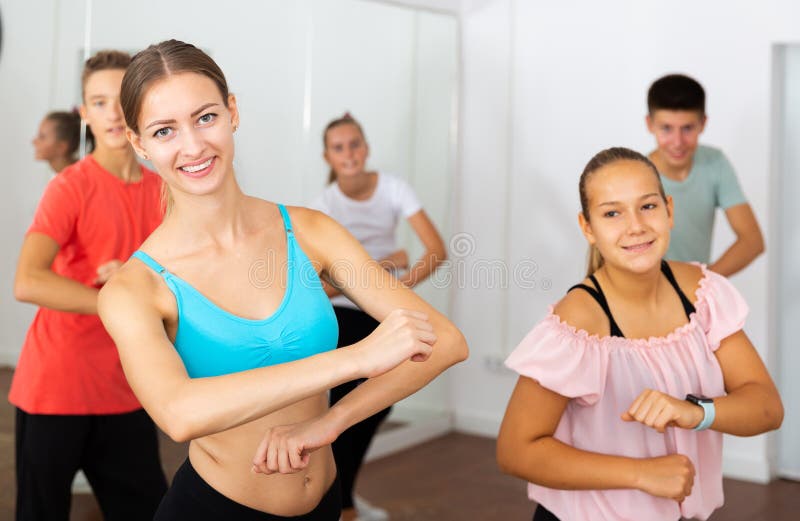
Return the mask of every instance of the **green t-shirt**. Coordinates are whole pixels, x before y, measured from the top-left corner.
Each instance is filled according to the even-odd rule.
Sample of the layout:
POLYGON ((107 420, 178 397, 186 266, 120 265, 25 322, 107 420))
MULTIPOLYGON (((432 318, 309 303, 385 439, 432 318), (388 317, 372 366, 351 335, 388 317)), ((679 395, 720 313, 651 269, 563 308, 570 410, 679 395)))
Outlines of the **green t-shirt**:
POLYGON ((695 151, 692 168, 684 181, 674 181, 662 175, 661 179, 666 193, 672 196, 674 201, 674 225, 666 258, 672 260, 710 262, 712 235, 716 208, 726 209, 746 202, 732 165, 719 149, 701 145, 695 151))

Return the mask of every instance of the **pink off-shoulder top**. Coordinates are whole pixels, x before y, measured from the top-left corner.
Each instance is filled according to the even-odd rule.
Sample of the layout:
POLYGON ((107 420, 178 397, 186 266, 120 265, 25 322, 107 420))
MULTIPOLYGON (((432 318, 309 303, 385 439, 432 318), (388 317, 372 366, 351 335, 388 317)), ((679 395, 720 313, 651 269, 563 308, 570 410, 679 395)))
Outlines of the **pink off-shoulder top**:
POLYGON ((657 389, 679 399, 690 393, 717 398, 725 394, 722 372, 714 353, 723 339, 742 329, 749 308, 740 294, 727 279, 702 267, 703 275, 696 293, 695 311, 687 323, 666 336, 643 339, 590 335, 563 322, 550 308, 546 317, 530 331, 506 360, 506 365, 521 375, 534 379, 544 387, 571 399, 554 433, 555 438, 578 449, 600 453, 637 458, 647 458, 679 453, 691 458, 696 471, 692 493, 680 505, 674 500, 656 497, 637 490, 557 490, 533 484, 528 485, 528 497, 540 503, 563 521, 677 521, 680 517, 706 519, 723 503, 721 466, 722 458, 722 434, 711 430, 696 431, 670 427, 662 434, 637 422, 625 422, 619 417, 645 388, 657 389))

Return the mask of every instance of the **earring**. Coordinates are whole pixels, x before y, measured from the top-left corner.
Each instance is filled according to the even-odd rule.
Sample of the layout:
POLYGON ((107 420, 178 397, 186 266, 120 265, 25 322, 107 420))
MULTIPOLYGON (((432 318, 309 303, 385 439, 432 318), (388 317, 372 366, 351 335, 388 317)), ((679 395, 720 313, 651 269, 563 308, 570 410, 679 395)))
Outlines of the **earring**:
POLYGON ((144 154, 143 152, 142 157, 144 160, 149 160, 149 155, 145 153, 144 154))
POLYGON ((238 125, 234 125, 233 128, 233 132, 236 132, 238 128, 238 125))

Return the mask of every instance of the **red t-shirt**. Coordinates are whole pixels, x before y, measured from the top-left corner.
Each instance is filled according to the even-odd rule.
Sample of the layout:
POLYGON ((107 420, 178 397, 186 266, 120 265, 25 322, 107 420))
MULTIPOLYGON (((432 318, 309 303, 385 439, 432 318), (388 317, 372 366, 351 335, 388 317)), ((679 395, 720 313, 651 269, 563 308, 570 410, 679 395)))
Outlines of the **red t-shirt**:
MULTIPOLYGON (((96 269, 104 263, 116 259, 125 262, 162 220, 160 198, 161 178, 142 166, 142 179, 135 183, 126 183, 102 168, 90 155, 64 170, 50 181, 40 201, 28 233, 42 233, 54 239, 60 247, 51 268, 56 273, 95 288, 96 269)), ((141 407, 125 378, 115 345, 103 326, 98 316, 58 311, 41 307, 38 311, 28 331, 11 386, 8 401, 30 414, 112 414, 130 412, 141 407)))

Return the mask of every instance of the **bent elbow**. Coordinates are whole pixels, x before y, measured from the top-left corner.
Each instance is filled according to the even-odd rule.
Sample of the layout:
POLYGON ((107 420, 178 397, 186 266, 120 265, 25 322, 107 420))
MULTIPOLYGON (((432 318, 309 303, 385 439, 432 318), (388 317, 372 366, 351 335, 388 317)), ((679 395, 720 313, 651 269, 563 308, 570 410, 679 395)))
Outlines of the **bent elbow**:
POLYGON ((14 281, 13 291, 15 300, 27 303, 31 302, 32 298, 31 284, 27 276, 17 275, 14 281))
POLYGON ((466 340, 460 332, 460 341, 458 347, 458 354, 457 363, 467 360, 469 353, 469 349, 466 340))
POLYGON ((171 418, 162 420, 164 422, 157 422, 162 429, 169 438, 178 443, 182 443, 187 442, 202 436, 197 425, 185 414, 183 415, 177 415, 171 418))
POLYGON ((186 442, 199 437, 192 418, 180 404, 175 399, 171 403, 167 403, 157 415, 153 416, 155 421, 168 437, 174 441, 180 443, 186 442))
POLYGON ((514 457, 515 452, 509 447, 507 447, 501 435, 498 439, 496 449, 496 461, 498 468, 502 473, 515 476, 517 475, 516 466, 517 458, 514 457))
POLYGON ((777 430, 781 428, 783 422, 784 416, 782 409, 781 412, 777 415, 776 416, 771 430, 777 430))
POLYGON ((452 325, 452 330, 450 333, 452 336, 451 346, 449 350, 451 366, 464 361, 468 358, 469 350, 466 339, 459 329, 452 325))
POLYGON ((166 423, 161 427, 165 434, 172 440, 177 443, 184 443, 194 438, 190 434, 189 429, 185 425, 175 421, 171 421, 166 423))
POLYGON ((769 414, 771 422, 770 426, 770 430, 776 430, 780 428, 782 424, 784 417, 784 408, 780 399, 778 399, 776 404, 771 409, 769 414))
POLYGON ((434 252, 435 266, 437 267, 444 263, 448 259, 448 255, 447 250, 444 246, 444 243, 434 252))
POLYGON ((501 473, 510 475, 514 475, 514 471, 512 461, 508 458, 503 455, 500 451, 497 451, 496 458, 497 466, 501 473))
POLYGON ((765 242, 762 233, 755 233, 745 237, 740 237, 740 239, 748 245, 753 259, 757 258, 759 256, 765 252, 765 242))
POLYGON ((783 422, 784 416, 784 409, 780 397, 776 395, 774 398, 765 400, 760 409, 761 418, 754 425, 754 429, 744 436, 757 435, 776 430, 780 428, 783 422))

